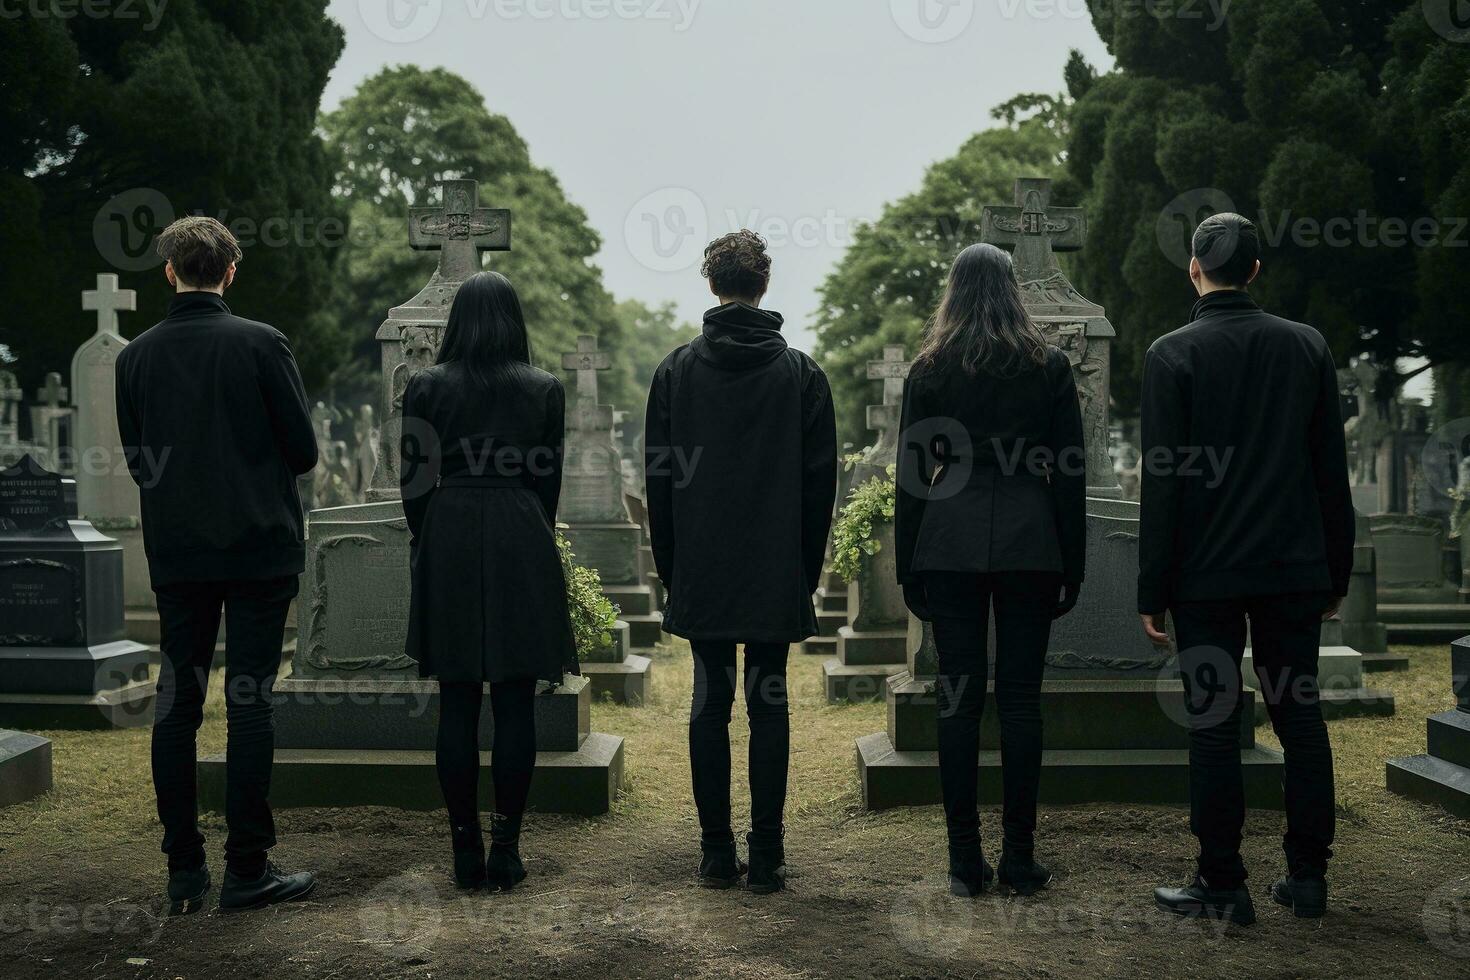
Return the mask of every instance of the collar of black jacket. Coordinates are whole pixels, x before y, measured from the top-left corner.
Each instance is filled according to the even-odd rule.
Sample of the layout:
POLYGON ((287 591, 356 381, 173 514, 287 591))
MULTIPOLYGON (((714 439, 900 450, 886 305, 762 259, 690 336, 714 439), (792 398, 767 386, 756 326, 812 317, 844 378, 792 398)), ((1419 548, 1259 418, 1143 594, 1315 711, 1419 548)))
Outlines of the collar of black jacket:
POLYGON ((1231 289, 1226 289, 1208 293, 1199 299, 1192 311, 1191 322, 1199 319, 1206 315, 1218 312, 1260 310, 1259 306, 1246 291, 1231 289))
POLYGON ((176 294, 170 302, 167 314, 168 318, 193 316, 202 314, 217 313, 230 314, 230 310, 222 296, 215 293, 204 291, 193 291, 176 294))
POLYGON ((787 348, 787 342, 780 332, 785 320, 779 313, 763 310, 741 303, 732 303, 708 311, 705 315, 702 335, 691 344, 691 349, 700 359, 717 367, 732 369, 745 369, 766 363, 781 355, 787 348))

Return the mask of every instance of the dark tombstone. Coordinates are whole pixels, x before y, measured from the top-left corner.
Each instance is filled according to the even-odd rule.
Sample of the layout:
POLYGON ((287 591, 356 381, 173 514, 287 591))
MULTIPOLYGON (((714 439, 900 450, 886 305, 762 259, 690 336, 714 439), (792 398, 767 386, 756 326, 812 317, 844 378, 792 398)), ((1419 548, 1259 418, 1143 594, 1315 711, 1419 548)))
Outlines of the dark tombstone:
POLYGON ((1456 698, 1456 708, 1429 717, 1427 724, 1427 750, 1425 754, 1388 760, 1386 764, 1386 781, 1388 789, 1398 794, 1443 807, 1460 818, 1470 818, 1470 636, 1455 640, 1451 647, 1452 683, 1456 698))
POLYGON ((0 730, 0 808, 22 803, 47 792, 52 788, 52 743, 47 739, 21 732, 0 730))
POLYGON ((144 724, 150 721, 153 697, 147 646, 125 639, 123 609, 123 547, 76 516, 75 485, 26 456, 0 474, 0 723, 29 728, 93 728, 144 724))

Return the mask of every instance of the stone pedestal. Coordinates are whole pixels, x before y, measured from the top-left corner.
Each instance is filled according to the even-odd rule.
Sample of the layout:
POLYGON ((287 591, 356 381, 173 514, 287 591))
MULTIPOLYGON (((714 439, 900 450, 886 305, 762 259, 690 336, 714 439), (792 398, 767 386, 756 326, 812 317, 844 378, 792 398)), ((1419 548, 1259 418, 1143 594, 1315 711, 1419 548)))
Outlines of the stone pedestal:
POLYGON ((1470 819, 1470 636, 1453 642, 1451 656, 1456 708, 1430 717, 1427 722, 1427 754, 1388 760, 1386 764, 1386 780, 1388 789, 1398 794, 1443 807, 1458 817, 1470 819))
MULTIPOLYGON (((1174 656, 1153 651, 1139 628, 1132 595, 1137 575, 1137 503, 1116 500, 1089 499, 1089 576, 1077 609, 1054 625, 1042 693, 1044 743, 1041 801, 1052 805, 1101 802, 1188 806, 1188 737, 1186 699, 1174 656)), ((872 809, 941 803, 937 748, 936 655, 929 626, 911 619, 907 631, 908 669, 888 679, 885 692, 888 708, 887 731, 857 739, 857 766, 865 807, 872 809)), ((1254 743, 1254 692, 1246 689, 1241 740, 1248 804, 1259 809, 1283 807, 1281 754, 1254 743)), ((981 736, 980 795, 985 803, 1000 802, 1001 784, 997 710, 989 697, 981 736)))
POLYGON ((1408 657, 1389 650, 1387 627, 1379 620, 1377 591, 1378 587, 1376 550, 1370 518, 1357 512, 1353 568, 1349 588, 1336 627, 1339 635, 1329 636, 1333 623, 1324 624, 1323 646, 1348 646, 1362 653, 1363 670, 1373 672, 1402 669, 1408 666, 1408 657))
POLYGON ((630 653, 631 631, 629 624, 620 619, 616 624, 613 645, 602 655, 582 656, 580 664, 581 673, 590 683, 593 700, 607 699, 617 703, 638 706, 647 704, 651 688, 651 658, 630 653))
POLYGON ((835 657, 822 665, 828 703, 873 701, 883 698, 888 677, 905 668, 908 612, 897 579, 894 528, 891 522, 875 528, 875 538, 881 546, 877 554, 863 557, 856 579, 850 585, 847 598, 847 624, 837 629, 835 657))
POLYGON ((818 629, 817 635, 808 639, 801 644, 801 652, 808 655, 836 656, 838 632, 849 623, 850 591, 848 584, 834 573, 827 571, 823 577, 823 583, 817 590, 814 597, 818 629))
POLYGON ((1377 604, 1378 617, 1386 627, 1388 642, 1396 644, 1448 643, 1470 632, 1470 605, 1460 602, 1459 583, 1446 574, 1445 554, 1447 533, 1443 520, 1437 517, 1400 514, 1378 514, 1370 518, 1372 539, 1376 550, 1377 604))
MULTIPOLYGON (((1328 720, 1359 716, 1392 716, 1395 710, 1394 694, 1387 690, 1365 687, 1363 676, 1365 668, 1362 654, 1350 647, 1337 644, 1329 645, 1328 630, 1324 629, 1323 645, 1319 652, 1318 682, 1323 716, 1328 720)), ((1245 685, 1258 692, 1255 720, 1258 725, 1269 723, 1261 680, 1256 674, 1252 651, 1248 649, 1242 663, 1242 677, 1245 685)))
POLYGON ((53 786, 52 763, 52 743, 45 738, 20 732, 0 730, 0 808, 25 802, 49 791, 53 786))

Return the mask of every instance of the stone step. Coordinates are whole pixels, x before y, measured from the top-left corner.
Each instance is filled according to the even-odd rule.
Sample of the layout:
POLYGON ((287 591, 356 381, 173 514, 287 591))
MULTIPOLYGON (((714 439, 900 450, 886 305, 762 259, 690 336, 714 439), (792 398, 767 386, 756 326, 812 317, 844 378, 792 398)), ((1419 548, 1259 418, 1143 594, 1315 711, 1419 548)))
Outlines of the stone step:
POLYGON ((1390 642, 1399 645, 1433 645, 1451 642, 1457 639, 1470 635, 1470 624, 1450 622, 1440 623, 1390 623, 1388 629, 1390 642))
POLYGON ((1429 755, 1458 766, 1470 768, 1470 711, 1451 710, 1430 717, 1427 722, 1427 747, 1429 755))
POLYGON ((1398 653, 1391 650, 1383 653, 1364 653, 1362 666, 1364 671, 1368 673, 1404 670, 1409 667, 1409 657, 1405 654, 1398 653))
MULTIPOLYGON (((1090 803, 1144 804, 1189 807, 1189 762, 1187 749, 1168 750, 1053 750, 1044 752, 1039 798, 1044 805, 1070 805, 1090 803)), ((856 758, 864 808, 873 810, 941 803, 937 751, 898 751, 884 732, 856 739, 856 758)), ((1279 752, 1257 747, 1241 752, 1248 807, 1282 810, 1283 759, 1279 752)), ((981 751, 979 769, 979 796, 981 804, 992 805, 1001 801, 1001 772, 999 751, 981 751)))
POLYGON ((848 615, 846 611, 840 611, 832 612, 819 610, 816 614, 816 618, 819 636, 836 638, 841 629, 848 624, 848 615))
POLYGON ((0 726, 26 730, 94 730, 151 726, 153 720, 155 693, 155 683, 151 678, 95 694, 0 694, 0 726))
POLYGON ((663 620, 661 613, 653 613, 646 615, 632 615, 624 614, 619 617, 630 626, 629 638, 631 645, 630 649, 637 651, 651 651, 666 638, 662 628, 663 620))
POLYGON ((1461 624, 1464 628, 1464 633, 1470 634, 1470 604, 1454 603, 1379 603, 1378 608, 1379 620, 1388 625, 1391 630, 1396 625, 1417 624, 1461 624))
MULTIPOLYGON (((1335 690, 1354 690, 1362 687, 1362 655, 1352 648, 1343 646, 1324 646, 1318 652, 1318 686, 1324 692, 1335 690)), ((1255 672, 1255 663, 1252 649, 1248 648, 1243 656, 1241 670, 1246 685, 1259 691, 1261 682, 1255 672)))
MULTIPOLYGON (((1320 694, 1319 702, 1324 719, 1330 721, 1352 717, 1382 717, 1395 715, 1396 705, 1394 694, 1384 689, 1365 688, 1323 690, 1320 694)), ((1269 714, 1265 702, 1259 699, 1255 705, 1255 723, 1258 727, 1269 725, 1269 714)))
POLYGON ((1394 793, 1444 808, 1458 817, 1470 819, 1470 769, 1426 755, 1407 757, 1387 760, 1385 772, 1387 788, 1394 793))
POLYGON ((830 637, 817 636, 809 638, 797 646, 802 655, 831 657, 835 655, 837 647, 837 640, 836 636, 830 637))
POLYGON ((846 665, 835 657, 823 663, 823 675, 827 702, 832 704, 845 703, 866 703, 884 700, 888 687, 888 678, 905 669, 904 665, 846 665))
MULTIPOLYGON (((428 812, 444 808, 432 750, 276 749, 271 780, 272 808, 378 806, 428 812)), ((607 813, 620 793, 624 767, 624 738, 591 732, 574 752, 538 752, 528 807, 539 812, 593 816, 607 813)), ((199 803, 205 811, 224 812, 225 756, 219 755, 201 759, 198 764, 199 803)), ((481 809, 488 814, 494 809, 492 754, 481 752, 481 809)))
POLYGON ((821 586, 816 593, 816 604, 819 612, 835 612, 846 613, 849 608, 849 594, 846 588, 840 589, 829 589, 821 586))
POLYGON ((602 592, 607 599, 617 605, 623 618, 630 616, 646 616, 655 612, 657 608, 652 586, 645 584, 643 585, 604 585, 602 592))
POLYGON ((644 706, 648 701, 650 691, 652 659, 630 653, 620 663, 601 663, 585 662, 580 665, 581 674, 590 680, 591 695, 594 701, 609 700, 615 703, 633 706, 644 706))
POLYGON ((839 629, 837 636, 837 658, 844 664, 850 666, 895 665, 907 665, 907 630, 875 632, 860 632, 847 625, 839 629))

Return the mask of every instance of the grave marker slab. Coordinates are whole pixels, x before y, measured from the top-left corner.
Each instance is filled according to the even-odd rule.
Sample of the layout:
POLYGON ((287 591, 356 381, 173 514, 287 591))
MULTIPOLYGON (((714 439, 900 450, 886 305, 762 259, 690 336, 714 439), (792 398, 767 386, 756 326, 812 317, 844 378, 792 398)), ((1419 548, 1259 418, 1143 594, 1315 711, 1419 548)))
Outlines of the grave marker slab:
POLYGON ((1451 647, 1452 684, 1456 697, 1456 708, 1431 716, 1427 722, 1427 750, 1425 754, 1387 760, 1385 771, 1387 787, 1390 791, 1427 803, 1437 805, 1462 818, 1470 818, 1470 636, 1455 640, 1451 647))
POLYGON ((26 802, 49 791, 53 786, 52 763, 52 745, 50 740, 22 732, 0 730, 0 808, 26 802))

